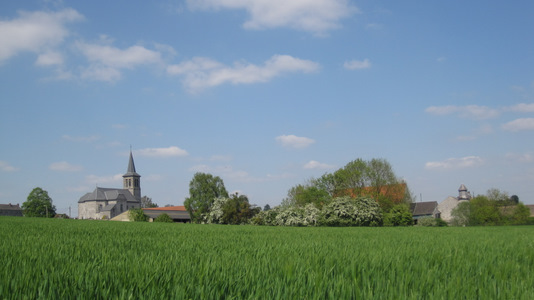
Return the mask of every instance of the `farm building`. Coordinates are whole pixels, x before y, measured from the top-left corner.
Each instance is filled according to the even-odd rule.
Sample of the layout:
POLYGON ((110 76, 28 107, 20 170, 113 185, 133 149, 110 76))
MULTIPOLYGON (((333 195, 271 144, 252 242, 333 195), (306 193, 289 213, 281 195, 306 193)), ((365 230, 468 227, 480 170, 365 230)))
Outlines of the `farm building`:
POLYGON ((441 217, 444 221, 449 222, 452 220, 452 214, 451 216, 452 211, 458 204, 462 202, 471 200, 471 194, 463 183, 461 185, 458 191, 459 193, 458 197, 454 197, 450 196, 448 197, 440 203, 437 208, 441 214, 441 217))
POLYGON ((430 201, 428 202, 415 202, 410 204, 410 209, 414 219, 417 222, 418 219, 424 217, 430 217, 439 218, 440 216, 440 212, 438 209, 438 203, 435 201, 430 201))
POLYGON ((23 213, 21 208, 18 203, 15 205, 10 203, 8 204, 0 204, 0 216, 23 216, 23 213))
MULTIPOLYGON (((191 221, 190 216, 188 212, 184 206, 166 206, 168 207, 148 208, 142 208, 145 215, 148 216, 148 221, 152 222, 159 216, 163 214, 167 214, 175 222, 188 223, 191 221)), ((130 221, 130 216, 128 210, 115 217, 110 220, 114 221, 130 221)))
POLYGON ((169 206, 171 207, 151 208, 143 208, 143 213, 149 217, 149 222, 152 222, 154 219, 163 214, 167 214, 175 222, 179 222, 186 223, 191 221, 190 216, 188 212, 184 206, 169 206))
POLYGON ((131 150, 128 164, 127 173, 123 175, 123 189, 111 188, 104 188, 96 187, 94 191, 86 194, 79 199, 78 204, 78 219, 110 219, 133 208, 141 208, 141 195, 140 176, 136 171, 131 150))

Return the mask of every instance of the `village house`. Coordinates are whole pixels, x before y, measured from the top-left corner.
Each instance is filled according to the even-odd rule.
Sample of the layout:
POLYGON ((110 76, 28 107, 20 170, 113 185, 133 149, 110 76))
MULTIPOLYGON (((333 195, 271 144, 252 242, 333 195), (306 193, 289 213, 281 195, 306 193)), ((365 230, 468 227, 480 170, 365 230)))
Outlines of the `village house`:
POLYGON ((415 223, 417 223, 417 220, 421 218, 426 217, 440 218, 441 214, 439 210, 438 209, 438 203, 435 201, 431 201, 427 202, 414 202, 410 204, 410 210, 413 216, 415 223))
POLYGON ((23 216, 23 213, 21 208, 18 203, 15 205, 10 203, 8 204, 0 204, 0 216, 23 216))
POLYGON ((457 207, 459 203, 463 202, 470 201, 472 197, 470 193, 464 184, 461 185, 458 191, 459 193, 458 197, 454 197, 450 196, 448 197, 440 203, 437 208, 441 215, 441 217, 444 221, 449 222, 452 220, 452 211, 457 207))
POLYGON ((123 176, 123 189, 111 188, 106 188, 96 187, 94 191, 86 194, 79 199, 78 204, 78 219, 110 219, 130 209, 141 207, 141 191, 140 176, 136 171, 132 153, 131 150, 129 160, 127 171, 123 176))

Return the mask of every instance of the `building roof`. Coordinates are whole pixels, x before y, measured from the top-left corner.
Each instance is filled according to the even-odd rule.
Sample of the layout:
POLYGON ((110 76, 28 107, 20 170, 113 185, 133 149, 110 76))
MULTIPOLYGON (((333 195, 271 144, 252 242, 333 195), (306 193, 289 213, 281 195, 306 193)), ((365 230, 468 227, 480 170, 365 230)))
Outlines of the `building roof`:
POLYGON ((176 220, 190 220, 190 216, 188 212, 187 211, 167 210, 168 211, 160 210, 143 210, 145 215, 149 217, 154 219, 163 214, 168 214, 171 219, 176 220))
POLYGON ((105 188, 97 187, 92 193, 88 193, 81 197, 78 203, 83 203, 87 201, 106 201, 121 200, 125 200, 128 202, 138 202, 129 190, 125 189, 105 188))
POLYGON ((0 210, 6 210, 21 211, 19 204, 14 204, 8 203, 10 204, 0 204, 0 210))
POLYGON ((188 210, 184 207, 186 206, 169 206, 165 207, 147 208, 143 208, 144 211, 186 211, 188 210))
POLYGON ((137 177, 141 177, 137 172, 136 174, 135 166, 132 153, 130 150, 129 165, 128 163, 127 173, 123 175, 123 177, 127 177, 132 176, 137 177))
POLYGON ((410 204, 410 208, 414 217, 416 216, 429 215, 433 215, 436 209, 437 209, 438 203, 435 201, 430 201, 428 202, 418 202, 412 203, 410 204))

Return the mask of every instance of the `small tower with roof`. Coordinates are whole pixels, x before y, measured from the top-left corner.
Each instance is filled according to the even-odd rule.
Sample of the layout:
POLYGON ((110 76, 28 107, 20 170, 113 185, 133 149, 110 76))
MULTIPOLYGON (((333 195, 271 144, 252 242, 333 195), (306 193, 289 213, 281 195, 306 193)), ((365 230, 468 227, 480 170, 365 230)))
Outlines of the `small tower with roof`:
POLYGON ((471 195, 469 191, 468 193, 468 190, 464 184, 461 184, 461 185, 458 191, 459 193, 458 200, 461 201, 467 201, 471 200, 471 195))
POLYGON ((123 175, 123 188, 129 190, 136 200, 140 201, 141 199, 140 175, 136 172, 132 151, 130 149, 130 153, 128 166, 127 173, 123 175))

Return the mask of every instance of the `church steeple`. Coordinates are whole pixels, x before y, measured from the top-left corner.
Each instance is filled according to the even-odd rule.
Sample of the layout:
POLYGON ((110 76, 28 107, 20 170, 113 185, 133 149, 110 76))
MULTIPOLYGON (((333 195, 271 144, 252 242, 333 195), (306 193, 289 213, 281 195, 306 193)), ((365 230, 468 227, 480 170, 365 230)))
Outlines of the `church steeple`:
POLYGON ((141 198, 140 175, 136 172, 135 167, 132 151, 130 150, 129 162, 128 164, 127 173, 123 175, 123 187, 124 189, 128 189, 135 198, 140 201, 141 198))

